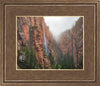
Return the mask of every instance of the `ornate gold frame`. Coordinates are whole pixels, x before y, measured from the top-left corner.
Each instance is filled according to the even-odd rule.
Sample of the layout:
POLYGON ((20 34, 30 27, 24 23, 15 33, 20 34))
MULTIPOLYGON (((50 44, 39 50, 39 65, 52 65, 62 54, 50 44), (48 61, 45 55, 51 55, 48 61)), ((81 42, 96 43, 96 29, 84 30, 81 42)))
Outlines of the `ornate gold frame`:
MULTIPOLYGON (((59 0, 55 1, 51 0, 23 0, 19 1, 21 0, 1 0, 0 3, 0 41, 1 39, 0 46, 0 70, 1 68, 0 73, 0 86, 11 86, 16 85, 20 86, 20 85, 24 86, 24 85, 28 86, 28 85, 32 86, 36 85, 37 86, 45 86, 45 85, 49 86, 53 85, 54 86, 58 85, 57 86, 63 85, 61 86, 81 86, 79 85, 84 86, 99 86, 100 84, 100 61, 99 63, 100 59, 100 52, 99 54, 100 49, 98 48, 100 48, 99 43, 100 45, 100 37, 99 33, 100 31, 99 27, 100 29, 100 23, 99 25, 100 21, 99 19, 100 17, 100 0, 76 0, 78 1, 72 0, 59 0), (94 6, 95 10, 94 8, 95 15, 94 15, 96 19, 94 19, 94 34, 93 32, 94 36, 94 45, 93 50, 95 53, 93 54, 95 58, 94 59, 94 72, 91 74, 95 73, 93 74, 95 75, 87 76, 88 77, 86 78, 91 77, 91 78, 87 80, 88 79, 80 80, 82 79, 78 80, 59 80, 61 79, 57 80, 51 80, 53 79, 47 80, 37 80, 38 78, 35 80, 33 80, 29 82, 28 81, 27 79, 24 79, 20 81, 21 80, 17 80, 17 81, 13 79, 14 80, 6 80, 6 75, 4 74, 8 71, 5 68, 5 62, 6 64, 5 55, 6 55, 4 51, 5 51, 5 47, 8 45, 5 43, 6 39, 7 41, 6 36, 8 36, 5 32, 6 25, 5 18, 6 20, 5 12, 6 12, 5 10, 6 6, 19 6, 24 5, 24 6, 28 5, 32 6, 33 5, 41 6, 41 5, 43 6, 44 4, 48 6, 54 5, 54 7, 57 3, 59 7, 60 6, 65 6, 66 4, 71 6, 72 4, 76 6, 76 4, 80 6, 80 5, 84 4, 84 6, 89 6, 87 5, 91 6, 90 5, 94 6), (95 79, 92 79, 93 78, 95 79)), ((82 71, 78 71, 80 72, 84 72, 83 69, 82 71)), ((19 78, 15 75, 17 78, 17 79, 19 78)), ((89 72, 86 73, 89 74, 89 72)), ((45 70, 44 72, 46 73, 45 70)), ((86 35, 85 33, 84 35, 86 35)), ((86 66, 88 66, 87 64, 86 66)), ((21 72, 23 72, 22 70, 21 72)), ((38 72, 37 70, 36 72, 38 72)), ((47 76, 48 78, 48 75, 47 76)))

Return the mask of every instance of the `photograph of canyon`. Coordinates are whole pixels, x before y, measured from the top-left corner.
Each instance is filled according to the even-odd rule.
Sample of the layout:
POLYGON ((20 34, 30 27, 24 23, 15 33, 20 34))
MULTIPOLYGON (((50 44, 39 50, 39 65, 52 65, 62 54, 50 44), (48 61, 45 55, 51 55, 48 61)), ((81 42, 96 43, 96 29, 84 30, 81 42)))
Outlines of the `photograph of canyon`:
POLYGON ((17 42, 17 52, 16 63, 17 61, 16 68, 19 69, 83 69, 83 61, 83 41, 84 17, 82 16, 17 16, 16 18, 17 42))

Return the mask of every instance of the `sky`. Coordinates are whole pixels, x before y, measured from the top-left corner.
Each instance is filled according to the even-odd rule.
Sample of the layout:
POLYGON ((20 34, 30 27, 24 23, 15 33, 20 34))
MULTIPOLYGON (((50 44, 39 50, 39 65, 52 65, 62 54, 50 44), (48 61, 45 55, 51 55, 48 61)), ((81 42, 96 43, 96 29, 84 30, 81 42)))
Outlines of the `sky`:
POLYGON ((80 17, 75 17, 72 16, 68 17, 44 17, 45 21, 47 25, 48 27, 49 25, 49 28, 55 39, 58 39, 61 33, 72 28, 75 24, 75 23, 79 18, 80 17))

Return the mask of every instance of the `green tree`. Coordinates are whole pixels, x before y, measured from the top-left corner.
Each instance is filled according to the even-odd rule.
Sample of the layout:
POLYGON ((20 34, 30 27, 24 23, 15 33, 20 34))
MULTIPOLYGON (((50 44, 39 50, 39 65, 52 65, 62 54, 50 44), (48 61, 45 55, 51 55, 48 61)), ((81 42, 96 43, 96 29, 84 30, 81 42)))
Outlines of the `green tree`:
POLYGON ((34 52, 32 47, 31 46, 30 53, 30 67, 32 68, 36 68, 37 62, 36 56, 34 52))
POLYGON ((30 53, 28 48, 26 48, 25 55, 25 61, 28 65, 30 63, 30 59, 29 56, 30 58, 30 53))
POLYGON ((60 65, 56 65, 56 69, 61 69, 63 67, 60 65))
POLYGON ((21 67, 21 68, 32 69, 36 69, 41 68, 41 64, 39 64, 37 63, 37 59, 34 51, 32 47, 30 48, 27 47, 25 48, 20 49, 23 51, 21 52, 25 52, 25 58, 24 62, 20 62, 18 61, 21 67))
POLYGON ((51 53, 50 51, 49 56, 50 62, 53 66, 55 63, 54 58, 51 53))
POLYGON ((58 65, 60 65, 59 68, 62 69, 74 69, 75 68, 73 60, 73 56, 70 56, 69 53, 69 51, 67 54, 63 55, 62 56, 58 58, 57 65, 56 67, 58 68, 58 65))
POLYGON ((51 52, 49 52, 49 57, 48 55, 51 65, 51 67, 54 69, 55 68, 55 64, 54 57, 53 57, 51 52))
POLYGON ((75 68, 79 69, 82 69, 83 67, 83 56, 81 56, 79 61, 79 65, 75 68))

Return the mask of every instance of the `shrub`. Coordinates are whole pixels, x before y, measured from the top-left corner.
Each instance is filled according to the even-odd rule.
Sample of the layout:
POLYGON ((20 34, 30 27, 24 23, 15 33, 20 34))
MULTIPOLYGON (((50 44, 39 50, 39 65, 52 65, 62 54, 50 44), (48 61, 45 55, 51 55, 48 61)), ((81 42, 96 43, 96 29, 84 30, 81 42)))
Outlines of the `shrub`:
POLYGON ((37 26, 31 26, 32 29, 37 28, 39 27, 37 26))
POLYGON ((21 46, 20 49, 23 53, 24 52, 26 51, 26 48, 21 46))
POLYGON ((37 39, 39 36, 39 34, 37 34, 36 37, 37 39))
POLYGON ((54 57, 52 56, 51 52, 49 52, 49 56, 48 57, 50 61, 51 65, 55 65, 54 57))
POLYGON ((32 47, 30 48, 26 48, 28 47, 20 49, 25 52, 25 58, 24 62, 20 62, 18 59, 18 63, 19 67, 23 69, 23 68, 28 69, 39 69, 40 68, 41 69, 42 68, 41 64, 38 64, 37 61, 35 53, 32 47))
POLYGON ((55 69, 55 65, 51 65, 51 68, 54 69, 55 69))
POLYGON ((67 54, 66 54, 63 56, 58 58, 57 65, 56 67, 62 69, 74 69, 75 68, 73 60, 73 56, 70 56, 68 52, 67 54))
POLYGON ((77 65, 76 69, 82 69, 83 67, 83 56, 81 56, 80 59, 78 66, 77 65))
POLYGON ((63 67, 60 65, 56 65, 56 69, 61 69, 63 67))

